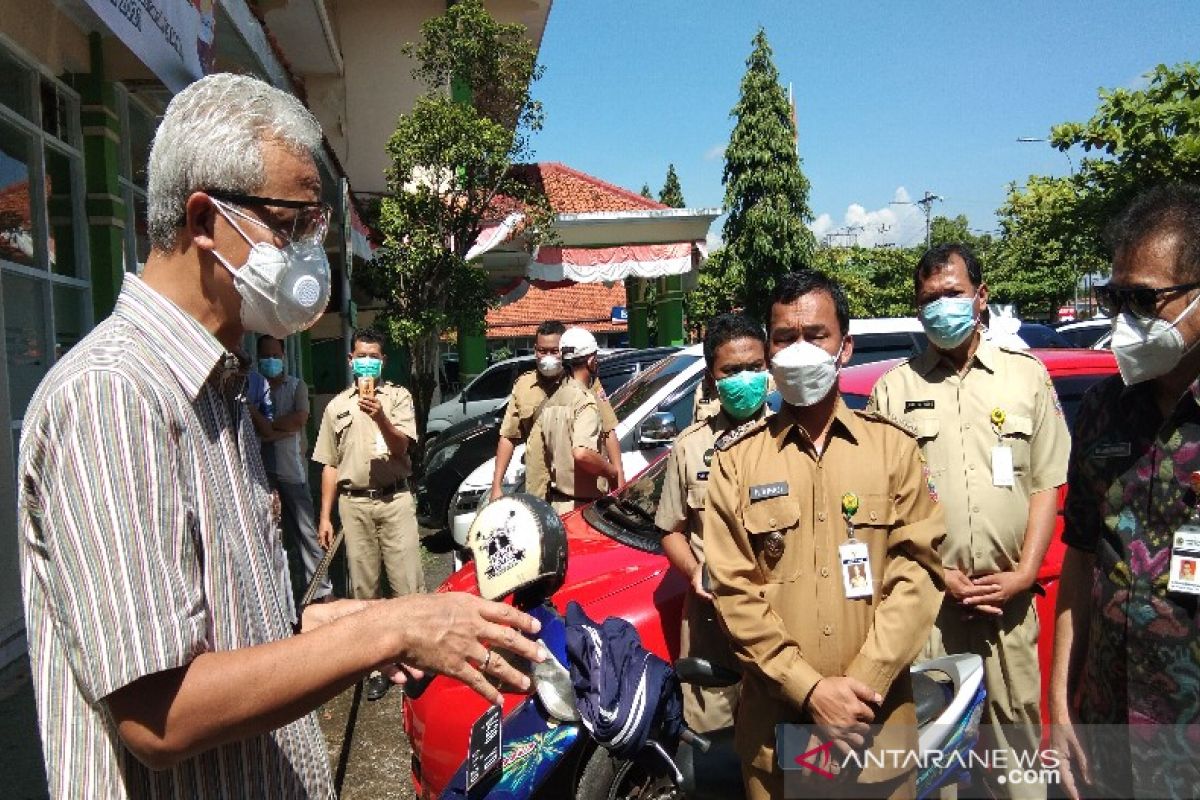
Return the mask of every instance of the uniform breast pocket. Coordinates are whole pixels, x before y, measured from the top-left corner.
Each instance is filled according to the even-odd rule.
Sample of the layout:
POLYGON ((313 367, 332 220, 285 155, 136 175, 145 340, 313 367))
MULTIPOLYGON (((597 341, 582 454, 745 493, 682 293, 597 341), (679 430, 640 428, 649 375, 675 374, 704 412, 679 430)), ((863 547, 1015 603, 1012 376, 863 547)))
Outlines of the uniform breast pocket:
POLYGON ((686 502, 689 509, 698 513, 704 510, 706 503, 707 486, 705 482, 696 482, 698 483, 688 485, 687 490, 686 502))
POLYGON ((1033 431, 1033 420, 1029 417, 1010 413, 1004 421, 1001 438, 1004 445, 1012 449, 1014 473, 1020 475, 1025 475, 1029 471, 1030 451, 1030 442, 1033 431))
POLYGON ((344 452, 347 441, 347 435, 353 422, 353 414, 347 414, 346 416, 335 419, 333 423, 333 431, 337 448, 340 454, 344 452))
POLYGON ((796 501, 786 496, 750 503, 743 515, 743 524, 749 538, 756 562, 765 583, 782 583, 794 581, 799 577, 801 564, 801 539, 799 521, 799 508, 796 501))

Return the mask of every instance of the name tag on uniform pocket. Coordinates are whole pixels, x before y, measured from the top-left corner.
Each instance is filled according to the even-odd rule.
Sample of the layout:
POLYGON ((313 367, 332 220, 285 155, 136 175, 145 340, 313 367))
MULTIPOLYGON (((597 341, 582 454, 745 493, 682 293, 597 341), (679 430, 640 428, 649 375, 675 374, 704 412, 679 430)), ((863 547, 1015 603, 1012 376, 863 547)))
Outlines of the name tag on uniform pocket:
POLYGON ((1014 483, 1014 471, 1012 453, 1012 449, 1004 445, 996 445, 991 452, 991 461, 993 485, 997 487, 1012 487, 1014 483))
POLYGON ((868 546, 865 542, 855 541, 846 542, 839 546, 839 550, 845 593, 846 598, 854 599, 873 596, 873 584, 868 546))
POLYGON ((1175 534, 1172 549, 1168 588, 1168 592, 1196 595, 1200 595, 1200 526, 1190 523, 1177 530, 1175 534))

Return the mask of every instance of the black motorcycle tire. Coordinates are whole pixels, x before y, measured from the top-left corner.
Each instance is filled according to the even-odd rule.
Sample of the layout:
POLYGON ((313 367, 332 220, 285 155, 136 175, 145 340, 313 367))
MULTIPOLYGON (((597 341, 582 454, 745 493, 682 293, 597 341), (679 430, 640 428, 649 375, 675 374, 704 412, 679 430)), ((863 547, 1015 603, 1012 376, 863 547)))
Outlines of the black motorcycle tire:
POLYGON ((615 758, 605 748, 597 747, 589 759, 582 772, 574 800, 629 800, 634 797, 643 800, 683 800, 684 796, 667 778, 652 776, 641 766, 634 762, 615 758), (646 786, 648 791, 630 794, 628 790, 630 782, 646 786))

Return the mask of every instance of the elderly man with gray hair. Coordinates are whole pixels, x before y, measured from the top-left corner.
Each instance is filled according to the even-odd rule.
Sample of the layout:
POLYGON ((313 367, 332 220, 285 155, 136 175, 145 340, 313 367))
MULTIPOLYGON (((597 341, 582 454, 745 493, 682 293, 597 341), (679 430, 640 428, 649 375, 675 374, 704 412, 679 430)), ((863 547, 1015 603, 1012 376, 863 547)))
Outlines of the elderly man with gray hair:
POLYGON ((295 98, 252 78, 221 74, 200 80, 173 98, 157 133, 150 158, 148 215, 153 247, 142 277, 127 275, 113 314, 57 363, 42 383, 25 416, 18 467, 22 576, 35 694, 52 797, 333 797, 329 760, 312 710, 375 668, 386 668, 398 677, 432 671, 461 679, 492 702, 501 702, 495 681, 526 689, 529 681, 490 648, 497 647, 539 661, 542 649, 520 634, 537 632, 536 621, 508 606, 461 594, 414 595, 386 601, 343 600, 311 607, 296 627, 269 492, 233 351, 247 330, 284 337, 313 325, 329 299, 329 269, 322 246, 330 209, 322 204, 315 156, 322 144, 318 123, 295 98))

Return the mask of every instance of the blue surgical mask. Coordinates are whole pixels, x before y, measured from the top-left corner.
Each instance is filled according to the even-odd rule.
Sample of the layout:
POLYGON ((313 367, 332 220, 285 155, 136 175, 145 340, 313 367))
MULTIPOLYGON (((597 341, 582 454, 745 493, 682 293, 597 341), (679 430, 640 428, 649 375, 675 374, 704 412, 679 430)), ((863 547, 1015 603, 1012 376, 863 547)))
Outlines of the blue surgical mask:
POLYGON ((272 379, 281 375, 284 370, 284 363, 282 358, 274 357, 267 357, 258 359, 258 370, 265 378, 272 379))
POLYGON ((974 307, 976 296, 966 297, 944 297, 926 304, 919 309, 918 317, 931 343, 940 350, 952 350, 964 342, 976 328, 977 322, 974 307))
POLYGON ((737 420, 747 419, 755 414, 764 404, 768 391, 768 372, 745 370, 715 381, 722 408, 732 417, 737 420))
POLYGON ((376 378, 380 377, 382 368, 382 360, 374 357, 358 357, 352 359, 352 368, 353 374, 357 377, 372 377, 376 378))

